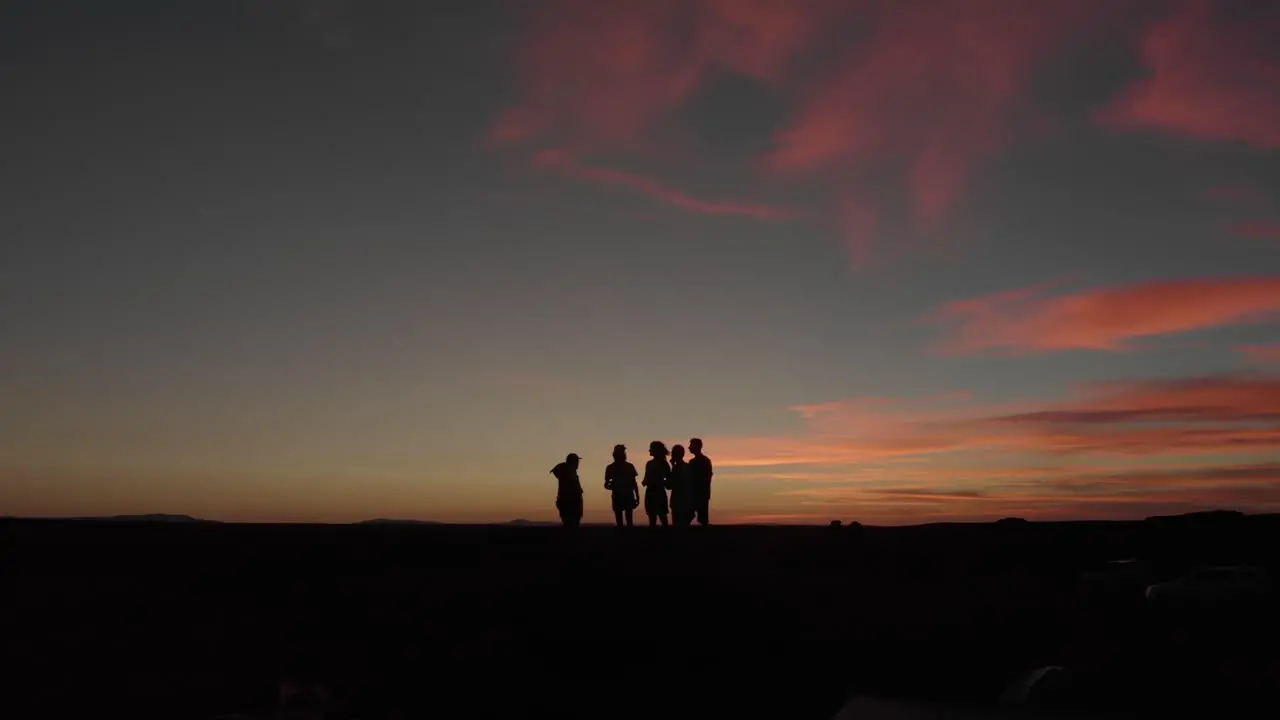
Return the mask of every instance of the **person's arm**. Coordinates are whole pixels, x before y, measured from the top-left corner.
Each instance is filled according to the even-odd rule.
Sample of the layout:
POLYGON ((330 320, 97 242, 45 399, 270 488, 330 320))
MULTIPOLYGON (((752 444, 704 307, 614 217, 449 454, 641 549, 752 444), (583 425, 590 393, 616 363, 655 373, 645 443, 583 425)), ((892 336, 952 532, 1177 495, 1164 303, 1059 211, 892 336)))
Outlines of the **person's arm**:
POLYGON ((638 505, 640 501, 640 493, 639 486, 636 482, 636 478, 638 474, 633 465, 631 471, 631 483, 634 499, 638 505))
POLYGON ((607 465, 605 472, 604 483, 604 488, 607 490, 612 490, 613 485, 610 473, 610 469, 607 465))

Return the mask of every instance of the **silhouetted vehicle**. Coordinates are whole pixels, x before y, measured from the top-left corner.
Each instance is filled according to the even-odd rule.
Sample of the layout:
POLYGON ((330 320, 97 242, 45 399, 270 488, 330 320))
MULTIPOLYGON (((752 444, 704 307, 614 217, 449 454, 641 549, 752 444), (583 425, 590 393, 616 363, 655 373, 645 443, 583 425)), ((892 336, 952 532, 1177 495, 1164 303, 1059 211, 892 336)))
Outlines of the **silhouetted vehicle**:
POLYGON ((633 465, 626 460, 626 446, 619 444, 614 447, 612 455, 614 460, 605 470, 604 488, 611 491, 612 507, 615 517, 617 527, 628 526, 632 526, 634 509, 639 505, 640 495, 637 481, 638 473, 633 465))
POLYGON ((1272 582, 1263 569, 1247 566, 1218 566, 1198 569, 1183 577, 1149 586, 1145 594, 1148 602, 1155 606, 1171 609, 1208 609, 1229 608, 1244 603, 1260 601, 1272 595, 1272 582))
POLYGON ((662 526, 668 526, 668 500, 666 492, 671 470, 666 458, 668 454, 665 444, 660 441, 651 441, 649 448, 651 458, 647 463, 642 483, 645 488, 644 498, 645 510, 651 527, 656 526, 660 520, 662 526))
POLYGON ((1100 567, 1081 573, 1081 586, 1087 600, 1094 602, 1118 602, 1131 601, 1141 604, 1144 592, 1153 579, 1149 563, 1135 558, 1109 561, 1100 567))

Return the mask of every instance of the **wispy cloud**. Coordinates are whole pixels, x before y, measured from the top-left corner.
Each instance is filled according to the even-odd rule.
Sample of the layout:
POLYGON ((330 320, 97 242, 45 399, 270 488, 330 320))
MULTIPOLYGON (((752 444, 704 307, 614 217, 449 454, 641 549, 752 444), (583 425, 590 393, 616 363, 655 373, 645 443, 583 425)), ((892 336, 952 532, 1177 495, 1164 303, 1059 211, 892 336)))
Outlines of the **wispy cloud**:
POLYGON ((1232 234, 1241 237, 1255 239, 1280 240, 1280 220, 1255 220, 1237 223, 1231 227, 1232 234))
POLYGON ((1274 91, 1280 84, 1280 60, 1274 52, 1275 38, 1280 35, 1280 10, 1260 4, 1253 12, 1234 3, 1191 0, 1173 4, 1171 14, 1150 26, 1141 42, 1141 56, 1150 74, 1134 83, 1111 105, 1096 115, 1101 124, 1120 130, 1156 131, 1171 135, 1209 141, 1236 141, 1267 149, 1280 149, 1280 96, 1274 91))
POLYGON ((605 4, 590 0, 554 0, 544 5, 517 46, 514 57, 521 91, 517 103, 501 115, 491 132, 492 139, 512 143, 555 134, 595 148, 635 147, 654 126, 704 84, 713 73, 725 69, 775 86, 783 81, 790 64, 827 25, 822 21, 840 11, 840 3, 820 1, 794 2, 782 0, 619 0, 605 4))
POLYGON ((1262 365, 1280 365, 1280 343, 1274 343, 1262 345, 1247 345, 1239 347, 1238 350, 1245 356, 1247 360, 1255 364, 1262 365))
POLYGON ((561 150, 548 150, 536 154, 534 160, 536 166, 553 169, 586 181, 624 187, 688 211, 714 215, 737 215, 762 220, 779 220, 791 217, 791 213, 783 208, 765 204, 750 204, 727 201, 713 201, 695 197, 678 190, 665 186, 653 179, 608 168, 579 163, 561 150))
POLYGON ((983 2, 934 2, 925 14, 908 2, 859 5, 859 18, 868 29, 864 41, 846 46, 813 93, 805 95, 793 120, 775 135, 775 149, 763 159, 767 168, 788 175, 841 171, 882 184, 886 177, 905 177, 913 217, 930 220, 950 210, 963 194, 977 164, 1007 143, 1013 133, 1011 113, 1023 98, 1033 72, 1076 33, 1091 28, 1109 8, 1098 2, 1044 3, 991 0, 983 2), (909 88, 929 88, 928 92, 913 92, 909 88))
MULTIPOLYGON (((907 221, 929 228, 947 217, 964 196, 978 166, 1020 133, 1016 118, 1035 72, 1074 38, 1107 23, 1122 3, 1093 0, 1030 4, 1016 0, 937 0, 925 14, 909 3, 771 0, 620 0, 603 5, 589 0, 556 0, 537 12, 514 52, 519 97, 498 116, 488 135, 493 144, 520 147, 535 142, 569 146, 577 151, 644 152, 652 150, 657 130, 721 72, 744 76, 775 92, 789 105, 789 116, 757 155, 758 166, 775 181, 809 182, 822 189, 827 224, 844 233, 854 264, 865 264, 878 255, 881 224, 905 206, 907 221), (856 28, 858 39, 850 43, 849 30, 856 28)), ((625 185, 699 212, 723 212, 774 220, 776 212, 692 198, 653 180, 602 169, 588 179, 625 185)))
POLYGON ((783 504, 842 506, 863 516, 908 520, 1029 514, 1039 517, 1116 517, 1181 508, 1262 506, 1280 508, 1280 464, 1258 461, 1280 451, 1280 376, 1261 372, 1158 380, 1130 380, 1087 384, 1055 402, 979 403, 961 394, 916 399, 864 398, 792 408, 801 418, 801 427, 788 436, 708 438, 708 448, 716 448, 716 463, 725 477, 771 477, 778 481, 783 504))
POLYGON ((1013 353, 1032 353, 1079 349, 1118 351, 1133 349, 1132 340, 1228 325, 1269 321, 1280 315, 1280 276, 1254 276, 1160 281, 1047 297, 1040 288, 1030 288, 948 303, 929 319, 955 325, 955 336, 943 346, 944 353, 963 354, 991 350, 1013 353))
POLYGON ((1210 187, 1205 194, 1208 199, 1214 202, 1230 206, 1258 207, 1266 203, 1266 195, 1256 186, 1245 184, 1231 184, 1210 187))

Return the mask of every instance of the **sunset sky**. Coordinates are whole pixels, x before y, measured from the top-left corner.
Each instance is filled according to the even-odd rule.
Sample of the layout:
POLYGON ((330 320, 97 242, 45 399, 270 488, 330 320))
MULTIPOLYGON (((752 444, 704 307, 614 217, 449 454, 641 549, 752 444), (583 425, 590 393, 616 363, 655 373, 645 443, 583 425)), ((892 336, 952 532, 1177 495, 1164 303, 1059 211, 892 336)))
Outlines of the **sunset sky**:
POLYGON ((553 464, 580 453, 588 523, 609 518, 602 478, 612 445, 624 442, 640 467, 648 441, 702 437, 715 464, 712 521, 913 523, 939 520, 1129 518, 1210 508, 1280 511, 1280 46, 1280 8, 1246 0, 506 0, 200 0, 189 2, 6 2, 0 25, 0 516, 171 513, 244 521, 346 521, 383 517, 475 522, 555 518, 553 464))

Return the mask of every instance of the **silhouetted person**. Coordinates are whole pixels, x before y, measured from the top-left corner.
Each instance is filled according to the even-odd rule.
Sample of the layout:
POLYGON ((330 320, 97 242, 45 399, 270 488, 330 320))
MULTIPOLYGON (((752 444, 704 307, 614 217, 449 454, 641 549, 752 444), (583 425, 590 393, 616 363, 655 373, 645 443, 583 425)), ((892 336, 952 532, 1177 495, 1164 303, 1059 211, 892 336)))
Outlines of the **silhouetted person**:
POLYGON ((668 485, 671 491, 670 498, 670 506, 673 523, 678 527, 687 526, 692 522, 694 503, 691 484, 692 480, 690 465, 684 461, 685 449, 682 445, 676 444, 671 449, 671 466, 668 485))
POLYGON ((713 473, 712 461, 702 453, 702 440, 698 438, 692 438, 689 442, 689 448, 694 457, 689 461, 693 502, 693 511, 698 523, 705 526, 709 523, 709 502, 711 495, 711 484, 713 473))
POLYGON ((575 530, 579 527, 583 514, 583 491, 578 474, 578 470, 580 458, 577 454, 571 453, 566 456, 565 461, 557 465, 550 471, 556 478, 558 482, 556 505, 564 527, 570 530, 575 530))
POLYGON ((662 441, 651 441, 649 448, 651 458, 647 463, 642 484, 645 488, 644 501, 645 511, 648 516, 650 528, 656 526, 660 520, 663 527, 668 526, 668 500, 666 490, 670 474, 670 467, 667 461, 668 451, 662 441))
POLYGON ((622 527, 624 523, 628 526, 633 526, 633 511, 639 504, 639 486, 637 482, 638 473, 635 467, 626 460, 626 449, 624 445, 616 445, 613 450, 613 463, 606 467, 604 487, 612 492, 612 506, 617 526, 622 527))

